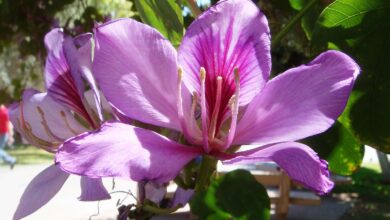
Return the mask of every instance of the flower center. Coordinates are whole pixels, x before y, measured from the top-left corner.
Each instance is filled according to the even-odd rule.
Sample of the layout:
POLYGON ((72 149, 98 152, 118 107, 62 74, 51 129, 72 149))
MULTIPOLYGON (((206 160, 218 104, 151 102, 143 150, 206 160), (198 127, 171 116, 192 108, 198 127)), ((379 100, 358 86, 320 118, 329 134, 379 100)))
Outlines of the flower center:
POLYGON ((181 87, 182 69, 179 67, 179 99, 178 108, 184 134, 189 141, 197 145, 203 145, 204 151, 209 152, 214 150, 223 151, 227 149, 233 141, 237 119, 238 109, 238 102, 240 87, 240 81, 239 72, 237 68, 234 71, 234 82, 231 83, 229 78, 224 79, 222 76, 218 76, 213 79, 206 74, 206 70, 202 67, 200 70, 199 81, 200 79, 200 94, 194 93, 193 98, 190 115, 189 116, 189 122, 184 120, 184 114, 182 106, 181 87), (199 122, 202 129, 199 129, 196 122, 195 114, 198 104, 200 107, 200 118, 199 122), (229 121, 226 119, 230 119, 230 128, 227 132, 221 129, 223 123, 229 121), (195 131, 199 131, 199 135, 193 135, 195 131), (231 116, 226 114, 230 112, 231 116))

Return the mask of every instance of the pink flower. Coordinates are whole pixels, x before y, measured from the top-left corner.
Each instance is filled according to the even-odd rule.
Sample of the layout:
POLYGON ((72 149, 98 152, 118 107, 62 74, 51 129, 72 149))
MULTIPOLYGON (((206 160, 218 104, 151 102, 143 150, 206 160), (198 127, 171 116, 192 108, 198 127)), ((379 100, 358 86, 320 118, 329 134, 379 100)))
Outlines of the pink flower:
MULTIPOLYGON (((83 132, 97 128, 102 120, 100 106, 100 97, 92 75, 90 71, 92 64, 92 34, 79 35, 74 39, 64 34, 62 30, 57 28, 49 32, 45 37, 45 43, 48 53, 45 69, 45 85, 48 91, 43 93, 33 89, 26 89, 20 102, 10 107, 10 118, 15 128, 29 143, 53 153, 56 152, 58 146, 66 140, 83 132), (95 94, 93 104, 89 104, 85 96, 84 79, 95 94), (99 115, 100 120, 96 120, 99 115)), ((37 175, 28 185, 21 198, 17 209, 14 215, 14 219, 21 219, 31 214, 43 206, 52 199, 70 176, 53 164, 37 175)), ((81 189, 80 201, 95 201, 111 198, 104 187, 100 178, 94 178, 82 177, 80 181, 81 189)))
POLYGON ((226 0, 210 8, 191 24, 186 33, 177 53, 174 47, 159 33, 151 27, 130 19, 115 20, 95 27, 95 57, 93 65, 93 73, 103 93, 112 106, 125 116, 146 123, 182 132, 188 144, 180 144, 152 131, 119 122, 108 122, 95 132, 87 132, 64 143, 57 153, 56 160, 60 167, 67 172, 90 177, 121 177, 137 181, 150 180, 163 183, 173 179, 188 162, 199 155, 210 155, 229 163, 248 163, 274 161, 294 179, 321 194, 329 192, 334 185, 330 180, 326 161, 321 160, 311 148, 294 141, 323 132, 330 127, 342 112, 359 71, 357 64, 345 54, 335 51, 328 51, 320 55, 308 64, 291 69, 270 80, 271 61, 269 28, 265 17, 250 0, 226 0), (242 144, 240 152, 228 153, 229 148, 242 144))

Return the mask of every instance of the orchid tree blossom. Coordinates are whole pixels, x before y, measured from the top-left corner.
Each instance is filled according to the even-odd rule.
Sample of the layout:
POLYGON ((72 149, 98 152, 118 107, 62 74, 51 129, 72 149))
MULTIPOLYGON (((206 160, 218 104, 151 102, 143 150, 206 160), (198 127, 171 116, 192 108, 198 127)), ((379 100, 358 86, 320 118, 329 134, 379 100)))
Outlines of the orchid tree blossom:
POLYGON ((326 161, 320 159, 310 147, 296 141, 322 132, 328 129, 343 111, 354 83, 360 71, 358 65, 347 55, 337 51, 326 51, 307 64, 293 68, 271 79, 270 31, 265 15, 250 0, 227 0, 219 2, 200 15, 188 28, 178 51, 157 30, 131 19, 117 19, 98 26, 94 29, 95 45, 93 73, 103 93, 110 104, 128 117, 146 123, 171 129, 182 133, 187 141, 179 143, 149 130, 120 122, 105 122, 97 131, 87 132, 66 141, 59 149, 55 160, 64 171, 93 178, 104 177, 118 177, 139 181, 151 180, 162 183, 172 180, 177 176, 184 166, 196 157, 202 155, 204 163, 208 158, 230 164, 274 161, 294 180, 321 194, 329 193, 334 184, 330 179, 326 161))
MULTIPOLYGON (((86 131, 96 129, 101 123, 102 115, 100 106, 101 100, 91 72, 92 58, 92 34, 79 35, 74 39, 64 34, 61 29, 57 28, 48 33, 45 37, 45 43, 48 53, 44 75, 47 92, 42 93, 33 89, 26 89, 23 94, 22 99, 19 103, 13 105, 10 110, 10 117, 14 126, 28 142, 49 152, 55 153, 58 147, 66 140, 86 131), (84 79, 93 92, 93 100, 90 106, 84 95, 85 94, 84 79)), ((34 212, 47 203, 61 188, 69 176, 55 165, 51 165, 40 173, 30 182, 22 196, 18 207, 14 215, 14 219, 20 219, 34 212)), ((79 200, 84 201, 93 201, 111 198, 104 187, 100 178, 94 178, 82 177, 80 183, 82 191, 79 200)))

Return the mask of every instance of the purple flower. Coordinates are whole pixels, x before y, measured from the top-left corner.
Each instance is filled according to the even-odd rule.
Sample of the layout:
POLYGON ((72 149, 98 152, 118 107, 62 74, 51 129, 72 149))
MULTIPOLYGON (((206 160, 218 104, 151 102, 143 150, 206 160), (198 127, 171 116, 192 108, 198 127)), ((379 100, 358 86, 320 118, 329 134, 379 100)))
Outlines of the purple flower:
POLYGON ((137 181, 150 180, 162 183, 173 179, 189 161, 202 154, 211 155, 228 163, 248 163, 274 161, 289 174, 291 178, 322 194, 329 192, 334 185, 330 179, 326 161, 321 160, 311 148, 294 141, 323 132, 330 127, 342 112, 359 71, 358 65, 349 57, 341 52, 333 51, 324 52, 308 64, 293 68, 268 81, 271 65, 269 28, 265 17, 250 0, 229 0, 220 2, 206 11, 190 25, 177 52, 170 42, 154 29, 131 19, 115 20, 95 27, 95 58, 93 64, 93 73, 108 102, 123 115, 142 122, 182 132, 189 146, 179 144, 155 132, 119 122, 108 122, 96 131, 86 133, 66 141, 56 154, 56 160, 60 167, 67 172, 90 177, 121 177, 137 181), (241 145, 241 152, 229 153, 229 149, 241 145))
MULTIPOLYGON (((15 128, 32 144, 53 153, 67 139, 89 130, 95 129, 99 126, 101 117, 100 102, 100 97, 92 75, 90 71, 92 64, 92 35, 88 34, 79 36, 73 39, 64 35, 61 29, 54 29, 45 36, 45 44, 48 51, 44 75, 47 92, 41 93, 33 89, 28 89, 24 91, 21 101, 10 108, 10 118, 15 128), (89 104, 85 95, 84 79, 94 93, 94 100, 89 104)), ((57 193, 70 175, 64 172, 55 165, 51 165, 40 173, 30 182, 22 196, 18 207, 14 215, 14 219, 20 219, 34 212, 47 203, 57 193)), ((94 178, 82 177, 80 182, 82 190, 80 200, 85 201, 94 201, 111 198, 104 187, 100 178, 94 178)))

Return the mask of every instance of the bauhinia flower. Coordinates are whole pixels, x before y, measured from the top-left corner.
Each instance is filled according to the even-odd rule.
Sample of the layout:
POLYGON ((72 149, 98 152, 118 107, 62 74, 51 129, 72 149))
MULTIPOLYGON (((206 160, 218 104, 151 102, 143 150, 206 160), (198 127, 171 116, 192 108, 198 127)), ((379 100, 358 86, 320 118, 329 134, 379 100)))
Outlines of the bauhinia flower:
MULTIPOLYGON (((61 29, 56 28, 45 36, 45 43, 48 53, 45 68, 45 84, 48 92, 41 93, 33 89, 28 89, 24 91, 21 101, 10 108, 10 117, 14 126, 29 143, 53 153, 57 151, 58 146, 68 139, 86 131, 95 129, 100 125, 102 117, 100 106, 100 97, 92 75, 90 71, 92 64, 92 34, 81 35, 73 39, 64 35, 61 29), (89 104, 85 96, 84 79, 94 93, 94 100, 89 104)), ((34 212, 47 203, 61 188, 69 176, 55 165, 51 165, 36 176, 30 183, 23 194, 18 207, 14 215, 14 219, 20 219, 34 212)), ((100 178, 81 177, 81 190, 80 201, 93 201, 111 198, 104 187, 100 178)))
POLYGON ((229 164, 274 161, 294 180, 321 194, 328 193, 334 185, 330 179, 326 161, 320 159, 310 147, 295 141, 320 133, 328 129, 343 111, 356 78, 360 71, 358 65, 349 57, 341 52, 329 51, 322 53, 310 63, 289 70, 269 80, 271 67, 269 27, 266 18, 250 0, 229 0, 219 2, 205 12, 190 25, 177 52, 173 46, 155 29, 131 19, 119 19, 100 25, 94 29, 95 45, 93 72, 98 84, 109 103, 125 116, 145 123, 180 131, 186 139, 186 144, 180 144, 152 131, 119 122, 107 122, 96 131, 84 133, 65 142, 56 154, 56 161, 64 171, 90 177, 120 177, 138 181, 150 180, 162 183, 174 179, 188 162, 200 155, 208 155, 229 164))

